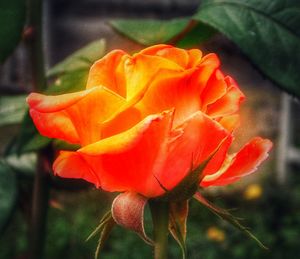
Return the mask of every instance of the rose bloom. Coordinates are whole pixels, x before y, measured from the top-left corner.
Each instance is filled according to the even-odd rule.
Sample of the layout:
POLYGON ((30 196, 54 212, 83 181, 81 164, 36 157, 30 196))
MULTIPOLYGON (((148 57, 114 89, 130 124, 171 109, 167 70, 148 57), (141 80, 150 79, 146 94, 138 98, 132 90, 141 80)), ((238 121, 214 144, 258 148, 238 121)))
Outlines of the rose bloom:
POLYGON ((90 70, 85 91, 55 96, 48 96, 36 93, 30 94, 27 100, 30 107, 30 114, 37 128, 42 135, 82 146, 76 151, 61 151, 53 165, 54 173, 64 178, 81 178, 104 190, 112 192, 135 192, 147 197, 156 197, 164 194, 166 190, 171 190, 177 185, 194 169, 204 162, 210 159, 201 176, 200 186, 204 187, 230 184, 255 171, 257 167, 267 156, 272 144, 269 140, 255 137, 238 152, 233 154, 226 154, 233 140, 233 132, 239 123, 238 109, 245 97, 231 76, 225 76, 219 68, 220 64, 218 57, 214 54, 203 55, 199 49, 184 50, 168 45, 157 45, 145 49, 131 56, 121 50, 113 51, 94 63, 90 70))

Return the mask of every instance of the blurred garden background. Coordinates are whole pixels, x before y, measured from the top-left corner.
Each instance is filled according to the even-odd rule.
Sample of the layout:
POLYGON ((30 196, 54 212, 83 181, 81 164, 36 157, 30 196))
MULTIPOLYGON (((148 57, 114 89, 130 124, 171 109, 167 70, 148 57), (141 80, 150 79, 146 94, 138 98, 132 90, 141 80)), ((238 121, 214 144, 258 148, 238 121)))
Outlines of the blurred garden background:
MULTIPOLYGON (((235 78, 247 98, 242 107, 241 125, 236 134, 236 140, 234 148, 239 149, 250 137, 259 136, 271 139, 275 143, 270 157, 258 171, 241 182, 227 187, 206 189, 205 194, 207 198, 222 207, 231 209, 233 214, 242 219, 242 223, 250 229, 270 250, 264 250, 243 234, 196 202, 192 201, 187 225, 188 229, 187 241, 188 257, 193 259, 244 258, 299 258, 300 230, 300 108, 299 100, 300 82, 297 89, 292 87, 286 89, 293 95, 287 94, 279 82, 260 72, 256 64, 230 35, 220 33, 214 28, 200 28, 188 42, 180 42, 188 47, 200 48, 206 54, 214 51, 220 56, 223 72, 235 78)), ((150 27, 133 27, 132 31, 137 30, 137 34, 144 33, 145 39, 127 33, 119 19, 144 19, 167 20, 180 17, 188 17, 197 13, 201 0, 149 0, 145 1, 133 0, 49 0, 44 2, 44 48, 46 59, 46 67, 50 68, 79 49, 93 42, 88 51, 95 52, 100 57, 110 50, 120 48, 132 54, 144 47, 141 43, 153 40, 153 34, 157 33, 157 25, 150 27)), ((36 164, 36 155, 33 151, 44 145, 43 139, 33 140, 23 135, 23 150, 18 150, 18 143, 22 129, 26 123, 20 123, 26 111, 25 96, 32 91, 29 56, 23 41, 0 66, 0 150, 1 154, 0 185, 0 259, 28 258, 33 182, 36 164)), ((97 243, 97 238, 84 242, 97 225, 103 214, 108 210, 114 194, 105 193, 79 180, 62 180, 50 175, 52 182, 49 197, 45 259, 58 258, 93 258, 97 243)), ((109 259, 120 258, 152 258, 152 248, 148 246, 133 232, 126 231, 117 226, 113 231, 100 257, 109 259)), ((77 68, 73 72, 51 81, 58 94, 60 85, 65 89, 76 89, 86 82, 86 68, 77 68)), ((300 5, 295 1, 264 1, 278 8, 278 12, 289 4, 295 8, 281 15, 295 27, 300 28, 300 5)), ((181 258, 180 249, 171 238, 170 258, 181 258)), ((300 64, 298 48, 294 52, 296 61, 291 65, 300 64)), ((276 31, 269 30, 269 34, 265 34, 264 38, 272 38, 276 31)), ((280 47, 278 42, 274 42, 274 56, 280 47)), ((299 28, 295 33, 297 40, 295 44, 299 43, 299 28)), ((240 1, 251 5, 258 1, 240 1)), ((282 70, 282 76, 293 72, 282 70)), ((0 0, 0 7, 5 5, 5 1, 0 0)), ((282 63, 290 61, 286 58, 282 63)), ((150 217, 147 211, 146 219, 150 217)), ((9 29, 10 23, 5 25, 9 29)), ((56 147, 61 143, 55 143, 56 147)))

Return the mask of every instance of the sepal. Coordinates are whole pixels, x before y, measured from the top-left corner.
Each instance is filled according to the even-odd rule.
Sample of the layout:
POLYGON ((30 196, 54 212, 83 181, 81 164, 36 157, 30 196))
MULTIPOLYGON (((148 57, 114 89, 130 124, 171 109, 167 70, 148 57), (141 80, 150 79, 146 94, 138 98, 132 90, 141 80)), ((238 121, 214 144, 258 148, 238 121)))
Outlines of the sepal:
POLYGON ((194 196, 194 198, 204 206, 210 210, 215 214, 235 227, 241 231, 246 235, 252 239, 262 248, 268 250, 268 248, 256 237, 250 232, 248 228, 242 225, 241 224, 238 219, 231 214, 226 210, 218 207, 210 202, 204 198, 200 192, 197 192, 194 196))
POLYGON ((144 210, 148 200, 147 198, 139 194, 132 192, 126 192, 118 195, 114 200, 112 204, 111 213, 112 211, 112 216, 116 223, 120 225, 137 233, 144 241, 150 245, 153 245, 153 241, 147 236, 144 227, 144 210))
POLYGON ((104 227, 111 218, 112 218, 111 213, 109 210, 108 212, 104 214, 104 215, 101 219, 99 223, 99 224, 90 235, 86 238, 86 242, 93 238, 96 234, 102 231, 104 227))
POLYGON ((99 256, 100 251, 102 250, 106 240, 107 240, 112 230, 112 229, 116 224, 112 217, 111 216, 105 225, 101 233, 95 253, 95 259, 97 259, 99 256))
POLYGON ((221 147, 226 138, 219 144, 219 145, 216 149, 208 158, 195 168, 194 167, 193 162, 192 160, 191 167, 191 168, 187 175, 184 177, 182 181, 177 184, 172 190, 169 190, 163 186, 161 182, 156 178, 161 187, 165 190, 164 194, 156 198, 156 199, 160 199, 164 201, 184 201, 190 199, 197 191, 199 187, 199 185, 203 178, 203 172, 206 167, 210 161, 221 147))
POLYGON ((106 240, 107 240, 112 229, 116 224, 112 216, 110 211, 108 211, 101 219, 99 224, 94 231, 90 234, 86 240, 87 241, 94 237, 97 233, 101 232, 98 242, 98 244, 95 253, 95 259, 97 259, 99 256, 100 251, 102 250, 106 240))
POLYGON ((174 238, 178 243, 182 251, 182 258, 184 259, 187 257, 186 244, 185 245, 186 237, 186 225, 188 213, 188 200, 184 200, 186 201, 170 202, 169 213, 169 230, 170 232, 174 238))

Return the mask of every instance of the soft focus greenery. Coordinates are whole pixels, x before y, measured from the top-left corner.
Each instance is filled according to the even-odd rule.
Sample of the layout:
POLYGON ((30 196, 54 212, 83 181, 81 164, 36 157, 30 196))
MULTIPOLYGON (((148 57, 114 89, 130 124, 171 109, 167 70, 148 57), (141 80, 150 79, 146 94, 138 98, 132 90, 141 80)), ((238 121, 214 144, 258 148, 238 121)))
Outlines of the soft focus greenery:
MULTIPOLYGON (((209 197, 224 208, 239 208, 231 213, 246 219, 242 222, 250 228, 269 248, 269 251, 261 249, 257 244, 223 221, 218 218, 194 200, 190 204, 190 213, 188 221, 188 233, 187 238, 188 258, 194 259, 203 258, 209 259, 222 258, 270 258, 274 259, 289 258, 294 259, 298 258, 298 244, 300 237, 300 176, 295 170, 293 182, 284 188, 277 185, 274 181, 266 180, 262 185, 262 195, 252 200, 245 199, 244 193, 237 191, 232 191, 221 198, 209 197), (220 233, 208 239, 208 230, 214 226, 224 234, 224 241, 220 233)), ((70 258, 76 259, 85 258, 92 258, 97 244, 97 237, 87 242, 84 241, 97 224, 103 214, 109 206, 111 196, 95 190, 70 192, 56 190, 52 192, 51 207, 49 212, 48 231, 46 253, 48 259, 55 258, 59 259, 70 258)), ((140 259, 142 254, 144 258, 152 258, 152 248, 147 245, 134 233, 123 229, 117 226, 113 231, 102 253, 103 258, 125 258, 140 259)), ((0 243, 5 242, 6 246, 1 246, 0 253, 0 258, 7 259, 26 254, 26 207, 19 210, 0 239, 0 243)), ((25 178, 17 180, 22 188, 22 194, 18 201, 22 204, 26 203, 26 193, 28 194, 30 186, 25 178)), ((180 258, 180 249, 170 236, 170 258, 180 258)), ((146 219, 146 227, 149 233, 150 221, 146 219)))
POLYGON ((26 13, 25 7, 26 1, 22 0, 13 0, 5 1, 1 0, 0 3, 0 63, 2 63, 12 52, 18 44, 21 38, 23 28, 25 21, 25 11, 26 13))
MULTIPOLYGON (((300 5, 298 0, 203 0, 199 9, 194 16, 169 20, 115 20, 110 23, 115 29, 141 44, 171 43, 183 47, 191 47, 209 39, 218 32, 223 34, 237 45, 255 66, 259 70, 283 89, 300 97, 300 29, 300 5)), ((293 168, 291 173, 293 181, 284 186, 278 186, 272 174, 262 182, 262 193, 258 192, 250 199, 237 189, 230 189, 222 194, 222 200, 214 196, 208 197, 223 208, 239 208, 232 214, 246 218, 243 225, 248 225, 254 234, 269 248, 269 252, 262 249, 258 245, 192 199, 190 206, 187 241, 188 258, 204 258, 208 259, 221 258, 270 258, 275 259, 299 257, 300 223, 300 181, 299 168, 293 168)), ((37 157, 36 152, 50 145, 54 149, 65 147, 65 143, 54 141, 39 135, 28 114, 24 94, 19 96, 0 95, 0 131, 2 139, 10 138, 18 128, 19 132, 6 147, 1 146, 1 152, 5 153, 0 159, 0 259, 28 258, 28 240, 32 203, 32 193, 37 157)), ((81 181, 60 181, 51 177, 51 195, 47 226, 46 259, 85 258, 93 258, 97 242, 97 237, 87 242, 84 241, 97 225, 103 214, 108 210, 113 194, 106 194, 89 186, 81 181)), ((45 92, 49 94, 60 94, 77 91, 84 89, 90 65, 105 54, 105 41, 100 38, 77 51, 49 70, 47 74, 49 87, 45 92)), ((24 0, 0 1, 0 63, 4 62, 18 45, 23 37, 30 37, 32 28, 23 31, 27 11, 24 0)), ((102 252, 105 259, 126 258, 152 258, 152 248, 148 246, 135 234, 116 226, 102 252)), ((180 249, 174 240, 170 237, 170 258, 180 258, 181 254, 180 249)), ((151 222, 149 212, 146 213, 146 229, 151 236, 151 222)), ((295 118, 295 125, 299 125, 299 119, 295 118)), ((299 136, 295 141, 299 145, 299 136)))

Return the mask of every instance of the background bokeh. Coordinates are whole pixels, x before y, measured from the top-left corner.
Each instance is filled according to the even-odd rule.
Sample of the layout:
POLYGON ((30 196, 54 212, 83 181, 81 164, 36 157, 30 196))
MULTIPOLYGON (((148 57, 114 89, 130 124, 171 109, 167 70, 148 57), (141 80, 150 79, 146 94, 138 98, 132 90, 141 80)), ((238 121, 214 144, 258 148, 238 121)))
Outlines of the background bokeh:
MULTIPOLYGON (((251 137, 259 135, 271 139, 274 143, 274 148, 268 161, 253 175, 236 184, 221 188, 209 188, 204 192, 209 199, 222 207, 230 209, 235 216, 243 218, 242 223, 250 228, 253 233, 268 247, 268 252, 262 249, 254 242, 196 202, 191 201, 187 236, 188 258, 204 258, 208 259, 233 258, 299 258, 300 232, 300 182, 299 159, 291 163, 283 159, 284 166, 278 163, 286 154, 288 147, 279 146, 284 134, 292 137, 289 144, 300 149, 300 110, 299 101, 288 97, 271 82, 260 74, 241 52, 236 45, 220 34, 216 34, 213 38, 198 46, 204 53, 215 52, 220 56, 223 72, 234 77, 247 98, 242 107, 241 126, 236 135, 236 141, 233 148, 237 149, 251 137), (288 126, 283 130, 282 124, 287 122, 288 126), (291 109, 283 108, 283 102, 291 109)), ((45 10, 45 48, 48 68, 76 50, 96 39, 105 38, 108 51, 118 47, 131 53, 142 48, 142 46, 117 33, 107 22, 114 18, 157 18, 164 19, 190 15, 194 13, 199 4, 199 0, 149 0, 145 1, 133 0, 82 0, 78 1, 64 0, 46 1, 45 10)), ((97 237, 88 242, 84 241, 96 226, 104 212, 108 209, 114 194, 104 193, 78 181, 72 181, 65 183, 59 183, 51 189, 48 216, 46 246, 46 259, 58 258, 92 258, 97 244, 97 237)), ((15 209, 0 236, 0 259, 27 258, 28 246, 28 226, 32 194, 33 173, 29 164, 32 158, 29 154, 22 163, 23 168, 29 167, 26 173, 16 171, 16 182, 18 186, 15 209)), ((0 69, 0 94, 8 94, 25 93, 30 91, 30 79, 27 57, 22 44, 0 69)), ((141 241, 136 234, 116 227, 104 248, 102 258, 108 259, 121 258, 152 258, 152 249, 141 241)), ((17 133, 18 126, 11 125, 0 128, 0 143, 2 154, 6 146, 17 133)), ((180 258, 180 249, 170 237, 170 258, 180 258)), ((150 228, 149 211, 146 212, 146 228, 150 228)))

